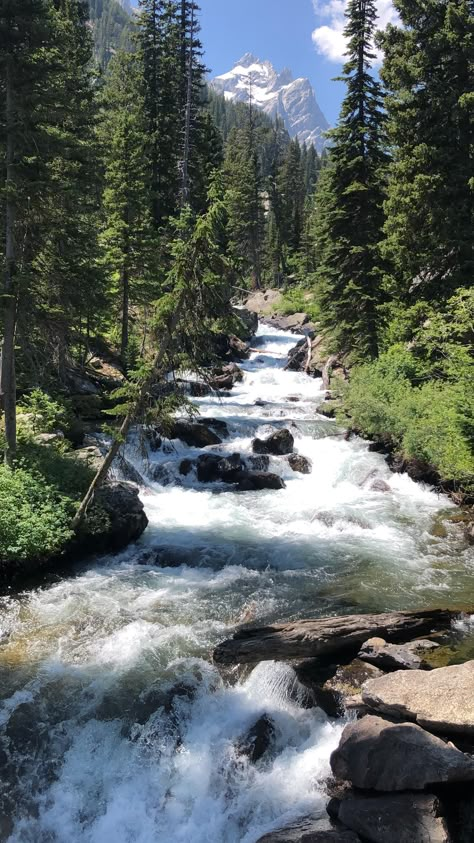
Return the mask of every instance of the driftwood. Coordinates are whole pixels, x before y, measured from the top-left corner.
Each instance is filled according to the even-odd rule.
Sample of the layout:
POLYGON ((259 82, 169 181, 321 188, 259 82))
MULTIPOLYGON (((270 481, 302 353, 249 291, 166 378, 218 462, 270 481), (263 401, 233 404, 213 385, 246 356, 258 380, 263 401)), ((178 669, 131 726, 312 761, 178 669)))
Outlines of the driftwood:
POLYGON ((332 371, 334 366, 338 360, 338 355, 331 355, 328 359, 323 368, 322 373, 323 385, 325 389, 330 389, 330 384, 332 371))
POLYGON ((371 637, 379 636, 390 642, 402 643, 438 630, 448 629, 456 613, 448 610, 440 610, 417 612, 393 612, 376 614, 352 615, 303 620, 281 625, 239 630, 233 637, 218 645, 214 652, 214 662, 221 664, 255 664, 261 661, 272 660, 288 661, 354 652, 356 654, 361 644, 371 637))

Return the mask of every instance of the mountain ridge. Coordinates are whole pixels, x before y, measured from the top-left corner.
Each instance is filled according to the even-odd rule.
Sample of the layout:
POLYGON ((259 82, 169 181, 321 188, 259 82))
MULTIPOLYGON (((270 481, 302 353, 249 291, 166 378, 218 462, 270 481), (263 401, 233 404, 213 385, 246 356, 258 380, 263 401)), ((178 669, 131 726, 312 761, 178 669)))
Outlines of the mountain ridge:
POLYGON ((301 143, 313 144, 320 153, 325 145, 324 133, 329 129, 329 125, 317 102, 314 90, 309 79, 302 77, 294 78, 292 71, 287 66, 278 72, 269 60, 262 61, 249 51, 243 55, 228 72, 215 77, 209 82, 212 88, 229 100, 247 102, 250 96, 255 105, 272 117, 278 116, 282 118, 291 137, 298 137, 301 143))

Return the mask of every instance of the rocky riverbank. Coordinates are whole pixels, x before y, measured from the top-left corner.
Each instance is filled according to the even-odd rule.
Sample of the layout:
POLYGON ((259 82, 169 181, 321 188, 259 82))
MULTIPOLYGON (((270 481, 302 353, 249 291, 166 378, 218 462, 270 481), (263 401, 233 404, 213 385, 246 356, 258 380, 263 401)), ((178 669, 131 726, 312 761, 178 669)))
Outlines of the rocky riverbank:
MULTIPOLYGON (((264 837, 258 843, 443 843, 473 843, 474 826, 474 661, 437 668, 429 661, 456 617, 451 611, 379 614, 311 619, 273 627, 242 629, 214 650, 214 660, 219 664, 254 664, 261 660, 283 660, 292 665, 299 679, 309 690, 304 704, 322 707, 329 715, 344 718, 353 713, 331 758, 332 777, 327 781, 327 819, 309 817, 264 837)), ((267 742, 273 737, 266 729, 267 742)))

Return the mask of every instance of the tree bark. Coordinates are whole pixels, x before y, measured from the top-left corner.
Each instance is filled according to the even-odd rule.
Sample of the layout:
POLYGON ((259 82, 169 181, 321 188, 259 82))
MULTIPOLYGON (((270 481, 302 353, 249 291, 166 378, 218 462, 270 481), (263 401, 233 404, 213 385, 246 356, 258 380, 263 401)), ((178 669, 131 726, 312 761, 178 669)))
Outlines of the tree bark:
POLYGON ((17 300, 15 280, 16 268, 15 224, 16 218, 15 173, 15 107, 13 58, 9 56, 6 62, 6 107, 5 111, 7 139, 6 144, 6 193, 5 238, 5 262, 3 334, 0 377, 0 397, 5 419, 5 431, 6 443, 4 460, 7 465, 12 466, 16 455, 16 382, 15 359, 15 339, 17 315, 17 300))
POLYGON ((456 613, 448 610, 434 610, 417 612, 400 612, 360 615, 353 615, 296 621, 288 624, 241 630, 214 650, 214 662, 221 664, 253 664, 268 660, 299 660, 339 654, 356 654, 363 643, 371 637, 379 636, 390 642, 405 642, 439 629, 448 629, 456 613))

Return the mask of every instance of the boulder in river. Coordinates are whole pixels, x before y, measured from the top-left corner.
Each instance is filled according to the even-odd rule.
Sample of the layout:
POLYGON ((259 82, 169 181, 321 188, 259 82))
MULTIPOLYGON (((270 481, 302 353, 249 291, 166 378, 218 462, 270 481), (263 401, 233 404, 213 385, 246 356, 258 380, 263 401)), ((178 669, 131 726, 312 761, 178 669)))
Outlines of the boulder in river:
POLYGON ((266 834, 257 841, 257 843, 360 843, 360 838, 353 832, 349 830, 341 828, 327 828, 327 824, 320 819, 306 818, 278 830, 266 834))
POLYGON ((380 678, 367 682, 362 691, 363 702, 371 708, 390 716, 416 721, 421 726, 437 733, 474 735, 474 659, 463 664, 439 668, 428 672, 422 671, 397 671, 380 678))
POLYGON ((243 471, 240 475, 238 481, 238 491, 256 491, 268 489, 276 490, 285 488, 285 484, 282 478, 278 475, 270 472, 248 471, 243 471))
POLYGON ((196 465, 197 475, 197 479, 201 482, 207 483, 210 482, 215 482, 220 479, 218 466, 223 457, 215 454, 203 454, 198 457, 196 465))
POLYGON ((257 721, 247 734, 238 741, 236 748, 238 754, 247 757, 251 763, 255 763, 260 760, 270 747, 275 737, 275 727, 271 718, 264 714, 257 721))
POLYGON ((331 767, 334 775, 340 779, 350 781, 356 788, 388 792, 410 790, 424 790, 427 786, 453 782, 474 781, 474 759, 413 723, 393 723, 376 716, 367 716, 346 726, 337 749, 331 755, 331 767))
MULTIPOLYGON (((115 482, 109 481, 99 488, 95 494, 94 503, 107 513, 109 520, 109 527, 96 538, 93 534, 89 537, 94 546, 93 550, 100 551, 104 548, 114 550, 121 549, 131 542, 137 540, 147 527, 148 521, 143 504, 138 495, 138 488, 135 484, 127 482, 115 482)), ((85 530, 87 531, 88 522, 86 517, 85 530)))
POLYGON ((358 654, 361 660, 375 665, 385 671, 404 670, 430 669, 432 668, 423 658, 421 653, 438 648, 437 643, 426 640, 415 641, 400 645, 389 644, 382 638, 371 638, 363 644, 358 654))
POLYGON ((210 427, 201 422, 193 421, 186 419, 177 419, 172 422, 170 433, 170 438, 174 439, 176 438, 181 440, 191 447, 202 448, 214 445, 221 444, 222 440, 210 427))
POLYGON ((310 474, 312 471, 312 464, 310 459, 302 455, 297 454, 293 453, 288 456, 288 461, 290 466, 294 472, 305 474, 310 474))
POLYGON ((222 419, 211 417, 196 417, 196 422, 210 428, 216 432, 223 438, 228 438, 229 432, 227 422, 222 419))
POLYGON ((245 458, 245 462, 247 466, 249 466, 250 470, 261 471, 268 471, 270 463, 270 457, 267 455, 253 455, 245 458))
POLYGON ((242 381, 243 377, 243 372, 236 363, 230 363, 214 369, 209 380, 211 387, 216 390, 227 390, 232 389, 236 382, 242 381))
POLYGON ((246 330, 246 339, 249 339, 257 333, 258 327, 258 313, 244 306, 235 306, 231 308, 234 314, 243 324, 246 330))
POLYGON ((339 821, 360 835, 363 839, 372 843, 451 843, 445 821, 440 814, 441 808, 439 800, 432 794, 403 793, 373 796, 350 794, 340 802, 337 813, 339 821))
POLYGON ((338 666, 321 664, 319 659, 307 659, 295 667, 297 676, 304 685, 311 689, 317 705, 330 717, 341 716, 346 709, 364 710, 361 695, 362 685, 370 678, 377 678, 383 675, 382 671, 372 665, 356 659, 347 664, 338 666))
POLYGON ((257 438, 253 440, 252 445, 253 452, 259 454, 286 455, 293 452, 294 444, 294 437, 288 429, 284 428, 277 431, 264 439, 257 438))

